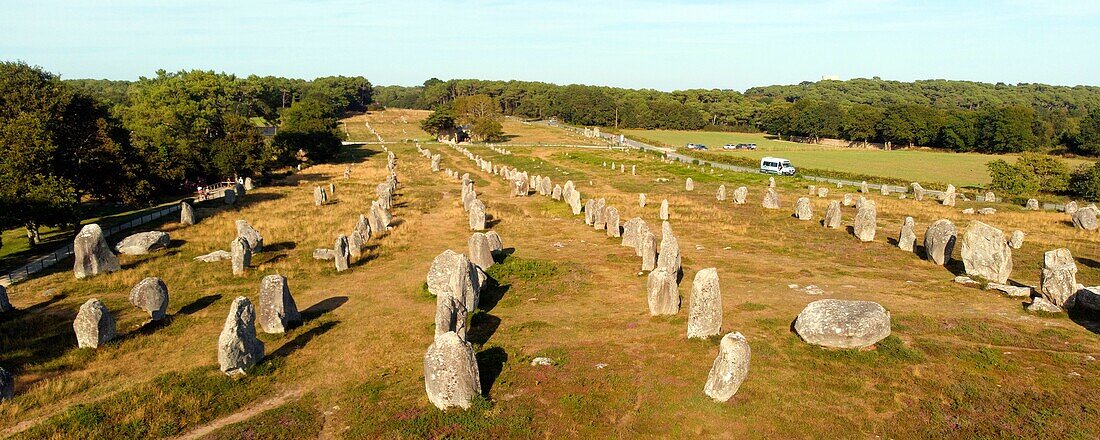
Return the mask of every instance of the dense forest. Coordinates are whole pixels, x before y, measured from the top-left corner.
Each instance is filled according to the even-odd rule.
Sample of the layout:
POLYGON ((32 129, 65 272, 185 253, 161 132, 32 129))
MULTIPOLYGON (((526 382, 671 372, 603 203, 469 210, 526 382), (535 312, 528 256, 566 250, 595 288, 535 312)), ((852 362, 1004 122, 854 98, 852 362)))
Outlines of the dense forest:
POLYGON ((416 87, 384 86, 375 88, 375 100, 383 106, 432 109, 461 97, 484 93, 497 100, 501 113, 528 118, 556 118, 572 124, 627 128, 696 129, 764 131, 774 134, 892 143, 897 146, 924 145, 956 151, 992 152, 1050 151, 1100 156, 1100 135, 1089 130, 1100 123, 1100 87, 1086 86, 1069 87, 1034 84, 1012 85, 940 80, 901 82, 875 79, 830 80, 792 85, 751 88, 744 93, 728 90, 687 90, 668 92, 579 85, 563 86, 539 82, 466 80, 441 81, 433 78, 416 87))
POLYGON ((339 117, 349 111, 364 111, 372 102, 372 85, 363 77, 327 77, 308 80, 251 76, 247 78, 201 70, 173 72, 157 71, 155 76, 132 81, 82 80, 63 81, 48 71, 19 62, 0 62, 0 177, 0 230, 23 226, 33 246, 41 226, 73 226, 81 217, 81 201, 96 200, 110 203, 143 204, 160 196, 192 193, 197 186, 241 176, 258 177, 301 162, 319 162, 333 159, 341 147, 342 133, 337 128, 339 117), (262 135, 259 125, 277 124, 277 134, 269 139, 262 135))

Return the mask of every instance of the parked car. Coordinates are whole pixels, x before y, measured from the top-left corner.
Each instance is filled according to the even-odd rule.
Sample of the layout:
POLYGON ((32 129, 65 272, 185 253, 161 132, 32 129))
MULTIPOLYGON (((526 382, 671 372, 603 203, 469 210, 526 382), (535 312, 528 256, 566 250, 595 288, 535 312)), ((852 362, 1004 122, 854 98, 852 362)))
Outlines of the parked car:
POLYGON ((707 150, 708 148, 703 144, 693 143, 689 143, 685 145, 685 149, 690 150, 707 150))
POLYGON ((766 174, 789 175, 794 175, 796 170, 787 159, 770 157, 765 157, 761 159, 760 166, 760 172, 766 174))
POLYGON ((729 150, 740 150, 738 149, 755 150, 756 148, 756 143, 738 143, 736 144, 725 144, 722 149, 729 150))
POLYGON ((754 143, 749 143, 747 144, 743 144, 746 146, 743 148, 750 150, 755 150, 757 149, 757 145, 754 143))
POLYGON ((725 144, 722 148, 722 149, 727 150, 734 150, 739 149, 740 144, 725 144))

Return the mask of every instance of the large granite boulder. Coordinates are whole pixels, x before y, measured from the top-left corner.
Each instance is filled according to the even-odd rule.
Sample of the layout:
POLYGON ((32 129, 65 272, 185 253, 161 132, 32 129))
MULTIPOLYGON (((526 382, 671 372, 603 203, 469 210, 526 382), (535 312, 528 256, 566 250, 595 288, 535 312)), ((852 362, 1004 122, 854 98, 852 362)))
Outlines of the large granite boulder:
POLYGON ((647 227, 644 231, 638 247, 642 261, 641 266, 641 271, 653 271, 657 266, 657 257, 658 249, 656 236, 649 231, 647 227))
POLYGON ((215 250, 213 252, 195 257, 193 260, 203 262, 214 262, 228 260, 232 259, 232 254, 230 252, 223 250, 215 250))
POLYGON ((302 318, 290 291, 286 277, 278 274, 273 274, 264 277, 261 281, 259 299, 259 307, 258 316, 261 328, 266 333, 283 333, 294 326, 302 322, 302 318))
POLYGON ((620 214, 616 207, 608 206, 605 211, 606 232, 608 237, 612 237, 617 238, 621 236, 620 214))
POLYGON ((620 245, 634 248, 637 254, 641 253, 638 250, 643 231, 648 229, 644 220, 639 217, 634 217, 624 223, 622 230, 622 241, 620 245))
POLYGON ((769 187, 762 201, 762 207, 766 209, 780 209, 778 193, 774 187, 769 187))
POLYGON ((716 268, 706 268, 697 272, 693 281, 690 299, 687 332, 687 338, 707 338, 720 334, 723 317, 723 308, 719 280, 716 268))
POLYGON ((192 205, 185 201, 180 203, 180 211, 181 213, 179 222, 181 226, 188 226, 196 224, 196 219, 192 205))
POLYGON ((243 275, 251 264, 252 253, 247 241, 244 237, 237 237, 230 243, 231 263, 231 268, 233 275, 243 275))
POLYGON ((468 239, 468 253, 470 262, 483 270, 487 270, 495 264, 492 254, 492 248, 485 233, 474 233, 468 239))
POLYGON ((1070 309, 1074 304, 1074 296, 1078 290, 1076 276, 1078 269, 1071 253, 1066 247, 1045 252, 1042 266, 1040 282, 1040 294, 1051 303, 1063 309, 1070 309))
POLYGON ((707 381, 704 387, 704 393, 716 401, 721 402, 727 401, 737 393, 741 384, 747 376, 751 357, 751 350, 744 336, 738 332, 733 332, 725 335, 721 340, 719 353, 712 365, 707 381))
POLYGON ((14 309, 9 300, 7 288, 0 284, 0 313, 5 313, 10 311, 14 309))
POLYGON ((720 202, 726 200, 727 196, 727 192, 726 188, 724 184, 720 185, 716 193, 716 200, 720 202))
POLYGON ((335 239, 333 248, 334 264, 335 269, 338 273, 349 269, 350 257, 351 253, 349 247, 349 242, 347 238, 344 234, 341 234, 335 239))
POLYGON ((873 241, 876 233, 877 220, 877 208, 874 200, 867 200, 861 203, 857 211, 853 224, 853 233, 860 241, 865 242, 873 241))
POLYGON ((966 273, 971 276, 977 276, 996 283, 1006 283, 1012 271, 1013 265, 1011 247, 1008 246, 1007 239, 1003 231, 978 221, 974 221, 969 224, 964 232, 961 249, 961 254, 966 273))
POLYGON ((468 225, 471 231, 481 231, 486 229, 487 216, 486 215, 484 203, 481 200, 475 199, 469 204, 468 217, 468 225))
POLYGON ((0 402, 9 401, 14 395, 14 377, 11 373, 0 367, 0 402))
POLYGON ((485 233, 486 238, 488 241, 491 252, 498 252, 503 250, 503 243, 502 239, 499 234, 495 231, 489 231, 485 233))
POLYGON ((448 249, 436 257, 433 261, 426 278, 427 287, 430 294, 437 296, 442 295, 451 295, 464 300, 467 310, 473 311, 477 308, 480 285, 476 271, 476 266, 464 255, 448 249), (457 284, 452 282, 453 275, 458 273, 462 282, 457 284))
POLYGON ((805 197, 800 197, 796 202, 794 213, 794 217, 800 220, 812 220, 813 216, 812 205, 809 198, 805 197))
POLYGON ((1075 227, 1089 231, 1095 231, 1098 229, 1097 210, 1090 207, 1085 207, 1077 210, 1072 216, 1072 221, 1075 227))
POLYGON ((246 369, 257 364, 264 356, 264 344, 256 337, 255 318, 256 314, 252 303, 247 297, 239 296, 233 302, 218 340, 218 359, 221 371, 232 376, 243 375, 246 369))
POLYGON ((74 256, 74 274, 76 278, 81 279, 104 273, 114 272, 120 270, 120 266, 117 256, 112 253, 103 234, 102 230, 98 224, 93 223, 84 226, 74 240, 73 246, 74 256))
POLYGON ((946 219, 941 219, 934 222, 926 231, 923 242, 927 258, 940 265, 945 265, 951 260, 957 237, 957 232, 953 223, 946 219))
POLYGON ((841 227, 842 215, 839 201, 833 199, 830 203, 826 211, 822 226, 833 229, 841 227))
POLYGON ((147 277, 135 285, 132 289, 129 295, 130 302, 136 307, 148 313, 153 321, 162 319, 166 316, 166 312, 169 302, 169 293, 166 285, 159 277, 147 277))
POLYGON ((262 235, 245 220, 236 220, 235 225, 238 237, 243 237, 246 241, 252 254, 258 253, 262 251, 264 241, 262 235))
POLYGON ((745 204, 747 196, 748 190, 744 185, 740 187, 736 188, 733 192, 732 200, 734 204, 741 205, 745 204))
POLYGON ((649 273, 647 283, 649 311, 651 315, 669 315, 678 313, 680 306, 680 300, 677 282, 677 274, 664 267, 658 265, 658 267, 649 273))
POLYGON ((829 299, 825 299, 812 302, 799 314, 795 322, 794 331, 806 342, 824 347, 848 349, 862 349, 873 345, 890 335, 891 327, 890 313, 876 302, 829 299))
POLYGON ((113 316, 103 303, 99 299, 93 298, 84 303, 80 308, 73 324, 79 348, 97 348, 116 337, 116 323, 113 316))
POLYGON ((167 248, 170 243, 170 239, 169 234, 159 231, 150 231, 133 234, 126 237, 115 246, 119 253, 127 255, 143 255, 155 250, 167 248))
POLYGON ((663 199, 659 208, 659 219, 666 221, 669 219, 669 205, 667 199, 663 199))
POLYGON ((667 221, 662 223, 662 234, 657 262, 658 266, 666 268, 671 273, 678 275, 681 269, 681 255, 678 240, 672 232, 670 224, 667 221))
POLYGON ((424 374, 425 388, 429 401, 443 411, 453 407, 468 409, 475 397, 481 394, 480 377, 476 357, 472 346, 458 337, 454 332, 448 332, 435 337, 424 357, 424 374))
POLYGON ((915 228, 915 220, 911 217, 906 217, 903 224, 900 232, 897 246, 900 249, 910 252, 914 252, 916 239, 914 228, 915 228))
POLYGON ((1013 249, 1020 249, 1024 243, 1025 235, 1024 231, 1016 230, 1011 235, 1008 241, 1009 246, 1013 249))

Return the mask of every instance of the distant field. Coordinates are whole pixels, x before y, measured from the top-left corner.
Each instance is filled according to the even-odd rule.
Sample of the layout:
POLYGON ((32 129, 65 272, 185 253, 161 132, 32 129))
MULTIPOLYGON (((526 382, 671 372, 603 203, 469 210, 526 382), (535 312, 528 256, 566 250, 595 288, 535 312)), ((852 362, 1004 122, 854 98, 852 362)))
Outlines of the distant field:
MULTIPOLYGON (((669 146, 680 147, 689 142, 706 144, 711 152, 748 157, 756 159, 778 153, 798 167, 823 169, 888 177, 925 182, 951 183, 960 186, 983 186, 990 182, 986 163, 1001 158, 1013 162, 1016 156, 1007 155, 1003 156, 969 153, 955 153, 921 150, 900 150, 888 151, 839 148, 770 139, 759 133, 737 133, 658 130, 622 130, 625 134, 641 139, 649 139, 669 146), (727 143, 756 143, 759 148, 754 151, 722 151, 721 146, 727 143)), ((1072 168, 1089 161, 1078 159, 1066 159, 1072 168)))
MULTIPOLYGON (((368 115, 359 115, 344 119, 342 127, 348 131, 348 140, 373 142, 377 140, 367 129, 364 123, 369 116, 372 126, 386 141, 397 141, 411 139, 422 141, 431 141, 434 137, 420 129, 419 123, 432 113, 426 110, 388 109, 381 112, 372 112, 368 115)), ((496 144, 507 145, 574 145, 579 144, 590 145, 602 143, 593 139, 589 139, 569 131, 551 127, 541 124, 527 123, 515 118, 505 118, 502 123, 506 140, 496 144)))

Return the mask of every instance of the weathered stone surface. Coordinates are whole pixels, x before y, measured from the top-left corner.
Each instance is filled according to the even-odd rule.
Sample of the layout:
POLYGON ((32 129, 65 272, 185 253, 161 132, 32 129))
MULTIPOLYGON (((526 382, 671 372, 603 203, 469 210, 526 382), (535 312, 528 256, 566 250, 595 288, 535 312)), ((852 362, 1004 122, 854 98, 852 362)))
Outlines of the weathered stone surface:
POLYGON ((744 336, 738 332, 733 332, 725 335, 721 340, 719 353, 712 365, 707 381, 704 387, 704 394, 718 402, 726 402, 736 394, 741 384, 747 376, 750 364, 751 350, 744 336))
POLYGON ((232 189, 226 189, 223 193, 223 200, 225 204, 230 205, 235 205, 237 198, 237 193, 232 189))
POLYGON ((694 189, 694 183, 692 178, 688 177, 685 182, 685 190, 688 191, 693 191, 694 189))
POLYGON ((1089 231, 1094 231, 1098 229, 1097 215, 1097 211, 1089 207, 1085 207, 1076 210, 1072 217, 1072 221, 1075 227, 1089 231))
POLYGON ((1074 298, 1077 288, 1076 274, 1078 270, 1071 252, 1066 247, 1045 252, 1042 266, 1040 282, 1040 294, 1050 302, 1059 307, 1068 309, 1073 306, 1074 298))
POLYGON ((606 199, 600 198, 595 201, 593 213, 593 225, 594 229, 601 230, 605 229, 607 225, 606 210, 607 206, 606 199))
POLYGON ((387 229, 393 217, 376 200, 371 202, 371 207, 368 213, 368 221, 371 231, 373 237, 379 237, 383 235, 387 229))
POLYGON ((219 261, 228 260, 232 258, 232 254, 230 252, 222 250, 217 250, 210 253, 203 255, 198 256, 194 258, 195 261, 208 262, 214 262, 219 261))
POLYGON ((312 258, 319 260, 331 260, 335 258, 335 255, 333 249, 315 249, 312 254, 312 258))
POLYGON ((364 243, 370 238, 371 234, 371 229, 369 220, 364 214, 360 214, 356 223, 354 227, 353 234, 357 234, 361 235, 364 243))
MULTIPOLYGON (((467 341, 468 329, 467 317, 469 316, 469 312, 462 297, 458 297, 448 294, 445 294, 436 296, 435 333, 435 337, 448 332, 454 332, 463 341, 467 341)), ((464 282, 461 274, 455 272, 449 280, 450 283, 460 283, 464 282)), ((456 290, 461 287, 454 286, 451 290, 456 290)))
POLYGON ((645 207, 646 203, 646 194, 644 193, 640 193, 639 196, 639 207, 645 207))
POLYGON ((827 197, 829 190, 827 187, 818 187, 816 191, 816 194, 818 198, 823 198, 827 197))
POLYGON ((0 402, 7 401, 14 397, 14 377, 11 373, 0 367, 0 402))
POLYGON ((315 206, 321 206, 328 202, 328 197, 325 189, 320 186, 316 186, 314 189, 314 194, 313 194, 315 206))
POLYGON ((13 306, 11 304, 9 299, 8 294, 7 288, 0 284, 0 313, 5 313, 13 310, 13 306))
POLYGON ((179 222, 181 226, 188 226, 196 224, 196 219, 192 205, 186 201, 180 203, 180 222, 179 222))
POLYGON ((839 201, 833 199, 830 203, 826 211, 823 222, 823 226, 829 228, 836 229, 841 226, 842 218, 842 214, 839 201))
POLYGON ((971 276, 977 276, 998 283, 1005 283, 1011 274, 1013 266, 1012 261, 1012 252, 1003 231, 978 221, 974 221, 969 224, 964 232, 961 249, 961 254, 966 273, 971 276))
POLYGON ((266 333, 283 333, 303 321, 290 291, 286 277, 278 274, 267 275, 261 280, 258 317, 262 330, 266 333))
POLYGON ((97 348, 116 337, 116 323, 112 314, 99 299, 93 298, 84 303, 80 308, 73 325, 79 348, 97 348))
POLYGON ((877 217, 877 208, 874 200, 865 200, 858 209, 853 224, 853 233, 860 241, 865 242, 873 241, 876 233, 877 217))
POLYGON ((129 301, 136 307, 148 313, 153 321, 162 319, 166 316, 166 312, 169 302, 169 293, 166 285, 159 277, 147 277, 142 280, 133 287, 129 295, 129 301))
POLYGON ((562 200, 562 189, 560 185, 556 184, 555 184, 552 189, 550 195, 551 199, 559 201, 562 200))
POLYGON ((256 337, 255 320, 256 314, 253 305, 249 299, 243 296, 238 296, 233 302, 218 340, 218 359, 221 371, 229 375, 237 375, 244 374, 244 370, 257 364, 264 356, 265 345, 256 337))
POLYGON ((813 216, 812 205, 809 198, 805 197, 800 197, 796 202, 794 214, 794 217, 800 220, 812 220, 813 216))
POLYGON ((469 228, 473 231, 481 231, 486 229, 486 215, 484 203, 480 200, 475 199, 469 204, 468 222, 469 228))
POLYGON ((1065 204, 1064 211, 1066 214, 1073 215, 1079 210, 1078 205, 1076 201, 1070 201, 1065 204))
POLYGON ((657 265, 665 268, 671 273, 678 275, 681 269, 681 258, 678 240, 673 233, 670 225, 667 221, 662 223, 662 235, 659 250, 657 265))
POLYGON ((596 210, 596 200, 590 199, 585 203, 584 210, 584 216, 585 224, 590 226, 595 224, 596 210))
POLYGON ((971 215, 975 214, 975 210, 972 208, 967 208, 961 211, 962 214, 971 215))
POLYGON ((340 272, 348 270, 350 262, 350 252, 348 239, 344 234, 340 234, 335 240, 333 247, 334 265, 336 271, 340 272))
POLYGON ((738 205, 742 205, 746 203, 748 191, 747 187, 742 186, 735 189, 733 193, 733 203, 738 205))
POLYGON ((697 272, 693 281, 690 299, 687 332, 687 338, 707 338, 720 334, 723 317, 722 300, 718 276, 716 268, 706 268, 697 272))
POLYGON ((1032 299, 1032 303, 1027 306, 1026 309, 1031 312, 1060 313, 1064 311, 1062 309, 1045 298, 1046 297, 1038 296, 1032 299))
POLYGON ((488 240, 490 251, 494 252, 503 251, 503 244, 502 239, 499 234, 495 231, 489 231, 485 233, 487 241, 488 240))
POLYGON ((815 195, 817 187, 814 185, 808 185, 808 192, 807 194, 811 196, 815 195))
POLYGON ((133 234, 126 237, 115 246, 119 253, 127 255, 143 255, 155 250, 167 248, 170 242, 169 234, 159 231, 150 231, 133 234))
POLYGON ((906 251, 913 252, 915 248, 916 237, 914 229, 915 227, 915 220, 911 217, 906 217, 903 224, 899 235, 898 244, 898 248, 906 251))
POLYGON ((762 201, 762 207, 766 209, 780 209, 778 193, 774 187, 769 187, 762 201))
POLYGON ((910 185, 912 189, 914 195, 914 199, 918 201, 923 201, 925 194, 925 190, 920 184, 916 182, 912 182, 910 185))
POLYGON ((1008 242, 1009 246, 1014 249, 1020 249, 1024 243, 1025 237, 1025 232, 1017 230, 1012 233, 1010 238, 1008 242))
POLYGON ((439 172, 441 165, 441 158, 442 158, 440 154, 435 154, 431 156, 430 168, 432 172, 439 172))
POLYGON ((235 224, 237 232, 237 236, 241 237, 245 239, 252 253, 258 253, 262 251, 263 243, 263 236, 245 220, 236 220, 235 224))
POLYGON ((1040 210, 1040 206, 1038 200, 1033 198, 1032 199, 1028 199, 1025 206, 1027 210, 1032 210, 1036 211, 1040 210))
POLYGON ((1079 309, 1096 311, 1100 311, 1100 287, 1087 287, 1078 290, 1074 297, 1074 307, 1079 309))
POLYGON ((776 183, 774 177, 769 176, 769 185, 767 185, 771 188, 775 188, 776 187, 776 183))
POLYGON ((233 275, 243 275, 251 263, 252 253, 247 241, 244 237, 237 237, 230 243, 231 265, 233 275))
POLYGON ((847 193, 843 195, 843 205, 846 206, 853 206, 855 202, 855 197, 852 193, 847 193))
POLYGON ((475 397, 481 394, 481 388, 478 367, 474 351, 471 345, 465 342, 454 332, 448 332, 436 337, 424 356, 424 374, 425 388, 429 401, 442 411, 454 407, 468 409, 475 397))
POLYGON ((606 231, 608 237, 620 237, 621 235, 620 216, 617 208, 613 207, 607 207, 606 212, 606 231))
POLYGON ((678 286, 676 282, 677 274, 659 265, 656 269, 649 273, 647 285, 648 293, 648 302, 651 315, 665 315, 678 313, 680 305, 680 300, 678 286))
POLYGON ((530 193, 530 187, 529 178, 525 175, 521 175, 513 179, 511 183, 512 187, 512 195, 514 196, 527 197, 530 193))
POLYGON ((956 202, 956 190, 953 185, 949 184, 945 192, 941 203, 945 206, 955 206, 956 202))
POLYGON ((250 191, 254 189, 254 187, 253 180, 249 177, 244 178, 244 182, 243 186, 245 190, 250 191))
POLYGON ((657 255, 658 249, 656 236, 650 232, 647 227, 640 240, 639 249, 642 259, 641 270, 646 271, 651 271, 655 269, 657 265, 657 255))
POLYGON ((572 181, 567 181, 563 188, 563 198, 570 207, 573 215, 577 215, 581 213, 582 204, 580 203, 581 195, 578 190, 575 189, 575 186, 572 181))
POLYGON ((1032 289, 1033 288, 1025 286, 1014 286, 1006 284, 994 283, 990 282, 985 285, 986 290, 993 290, 1001 292, 1010 297, 1023 298, 1031 297, 1032 289))
POLYGON ((659 219, 667 221, 669 218, 669 205, 667 199, 663 199, 660 206, 659 211, 659 219))
POLYGON ((871 346, 890 335, 891 327, 890 313, 876 302, 826 299, 812 302, 798 315, 793 329, 805 342, 830 348, 861 349, 871 346))
POLYGON ((981 215, 992 215, 996 213, 997 212, 995 208, 985 207, 986 208, 982 208, 978 209, 977 213, 981 215))
POLYGON ((724 184, 720 185, 717 191, 716 196, 717 201, 725 201, 727 197, 727 193, 726 188, 724 184))
POLYGON ((860 185, 859 192, 862 193, 869 193, 869 187, 867 182, 866 181, 862 181, 860 185))
POLYGON ((435 296, 444 295, 451 295, 457 298, 462 298, 467 310, 476 310, 478 302, 480 284, 477 279, 475 265, 464 255, 448 249, 434 259, 427 275, 428 292, 435 296), (452 282, 452 277, 458 274, 460 282, 452 282))
POLYGON ((883 195, 889 195, 890 193, 888 185, 884 184, 880 184, 880 194, 883 195))
POLYGON ((991 191, 987 191, 982 199, 986 202, 996 202, 997 200, 995 194, 991 191))
POLYGON ((636 250, 636 254, 639 254, 640 243, 644 230, 648 229, 644 220, 639 217, 634 217, 625 222, 622 229, 622 240, 621 245, 633 248, 636 250))
POLYGON ((957 231, 953 223, 946 219, 941 219, 934 222, 927 230, 925 234, 923 243, 925 248, 926 257, 931 260, 940 265, 945 265, 951 260, 956 241, 957 231))
POLYGON ((118 258, 111 251, 101 229, 98 224, 93 223, 84 226, 74 240, 73 246, 74 258, 74 274, 76 278, 81 279, 104 273, 114 272, 120 270, 118 258))
POLYGON ((474 233, 468 239, 468 253, 470 262, 483 270, 488 270, 494 263, 491 246, 485 234, 481 233, 474 233))

